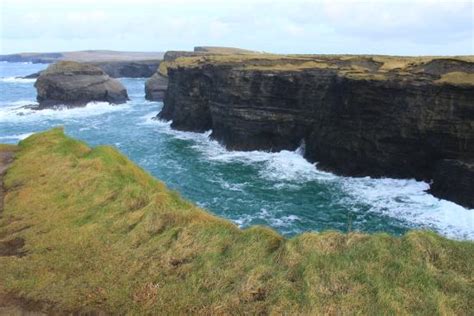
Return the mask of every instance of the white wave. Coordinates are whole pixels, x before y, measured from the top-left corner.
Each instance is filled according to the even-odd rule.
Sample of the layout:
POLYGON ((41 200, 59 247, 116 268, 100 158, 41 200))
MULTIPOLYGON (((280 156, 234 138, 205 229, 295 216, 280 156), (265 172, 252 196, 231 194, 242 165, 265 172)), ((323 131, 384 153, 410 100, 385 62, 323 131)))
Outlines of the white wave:
POLYGON ((289 228, 297 221, 301 221, 301 218, 294 214, 290 214, 282 216, 278 216, 278 212, 276 213, 269 212, 266 208, 262 208, 260 211, 252 215, 248 214, 244 214, 236 218, 232 219, 239 227, 246 227, 251 225, 253 221, 259 220, 267 222, 270 226, 281 228, 289 228))
POLYGON ((12 135, 0 136, 0 140, 22 140, 30 136, 35 133, 30 133, 16 134, 12 135))
POLYGON ((27 84, 33 83, 37 80, 35 79, 31 78, 26 79, 28 78, 10 77, 1 77, 0 80, 0 82, 8 83, 12 83, 27 84))
POLYGON ((361 178, 356 178, 340 177, 342 187, 351 197, 355 203, 353 204, 361 203, 371 206, 369 211, 394 218, 401 219, 415 226, 435 230, 448 237, 458 239, 465 239, 474 240, 474 210, 470 210, 449 201, 439 199, 426 192, 430 185, 425 182, 419 181, 412 179, 373 179, 369 177, 361 178))
MULTIPOLYGON (((342 189, 350 197, 340 202, 352 206, 355 211, 360 211, 361 205, 369 206, 369 211, 393 218, 402 220, 412 227, 432 229, 450 238, 474 240, 474 210, 470 210, 451 202, 438 199, 425 191, 429 189, 429 184, 411 179, 375 179, 368 177, 360 178, 339 176, 319 170, 316 165, 309 162, 302 157, 303 147, 293 152, 284 150, 276 153, 260 151, 229 151, 217 142, 209 138, 211 131, 204 133, 183 132, 171 129, 170 123, 154 119, 156 111, 143 117, 143 124, 157 127, 162 132, 173 136, 178 139, 189 140, 193 142, 191 146, 200 152, 206 160, 227 163, 238 162, 256 166, 260 177, 273 182, 276 189, 286 188, 292 189, 297 185, 311 181, 328 181, 342 189)), ((255 216, 266 219, 277 227, 281 224, 276 217, 269 217, 263 213, 255 216)), ((234 220, 240 225, 246 225, 252 220, 253 216, 245 217, 234 220)))
POLYGON ((142 124, 150 125, 151 124, 159 128, 161 132, 171 135, 177 139, 194 141, 192 147, 201 153, 206 160, 224 163, 229 163, 236 162, 251 165, 258 163, 264 167, 258 173, 263 178, 273 181, 295 182, 299 183, 316 180, 330 180, 336 177, 332 174, 318 170, 314 165, 302 157, 300 148, 294 151, 289 151, 285 150, 278 152, 252 151, 229 151, 217 141, 210 139, 211 131, 203 133, 188 132, 178 131, 171 128, 171 122, 167 122, 155 119, 156 111, 143 117, 144 122, 142 124))
POLYGON ((53 119, 66 120, 81 118, 100 115, 111 112, 122 111, 126 109, 130 109, 130 105, 129 103, 118 105, 113 105, 106 102, 91 102, 83 107, 73 107, 75 108, 60 107, 53 109, 47 109, 39 110, 29 107, 25 107, 25 105, 37 105, 37 102, 25 101, 19 101, 7 106, 0 107, 0 122, 23 122, 49 120, 53 119))
POLYGON ((231 191, 238 191, 243 192, 245 187, 248 183, 232 183, 227 181, 222 178, 218 177, 217 180, 210 179, 209 181, 218 183, 223 189, 231 191))

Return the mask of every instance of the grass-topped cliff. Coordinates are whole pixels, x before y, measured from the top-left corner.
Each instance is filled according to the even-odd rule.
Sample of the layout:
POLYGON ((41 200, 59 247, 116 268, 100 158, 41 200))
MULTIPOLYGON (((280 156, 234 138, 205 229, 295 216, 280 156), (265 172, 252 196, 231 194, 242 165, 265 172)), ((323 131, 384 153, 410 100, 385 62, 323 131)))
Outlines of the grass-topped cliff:
POLYGON ((454 56, 450 57, 434 56, 420 56, 416 57, 402 56, 367 55, 285 55, 250 52, 225 52, 211 51, 193 56, 184 56, 161 63, 159 70, 162 75, 167 75, 168 68, 185 67, 201 67, 206 65, 225 66, 246 70, 257 70, 269 72, 290 72, 317 69, 333 70, 341 76, 353 79, 372 80, 385 80, 389 79, 404 80, 426 80, 457 85, 474 85, 474 56, 454 56))
POLYGON ((73 61, 60 61, 50 65, 41 73, 44 75, 67 74, 71 76, 75 74, 84 74, 97 75, 101 75, 105 74, 101 69, 93 65, 85 63, 81 63, 73 61))
MULTIPOLYGON (((3 179, 6 192, 4 209, 0 216, 0 305, 7 314, 16 304, 37 310, 63 312, 105 312, 115 314, 183 314, 190 313, 213 314, 297 314, 424 314, 469 315, 474 308, 474 243, 446 239, 430 232, 413 231, 399 238, 381 234, 368 235, 358 233, 342 234, 337 232, 307 233, 287 240, 269 228, 257 227, 241 230, 228 221, 216 217, 188 202, 149 175, 111 147, 102 146, 91 149, 85 144, 65 136, 60 128, 28 137, 16 149, 15 158, 3 179)), ((11 152, 11 147, 0 147, 11 152)))

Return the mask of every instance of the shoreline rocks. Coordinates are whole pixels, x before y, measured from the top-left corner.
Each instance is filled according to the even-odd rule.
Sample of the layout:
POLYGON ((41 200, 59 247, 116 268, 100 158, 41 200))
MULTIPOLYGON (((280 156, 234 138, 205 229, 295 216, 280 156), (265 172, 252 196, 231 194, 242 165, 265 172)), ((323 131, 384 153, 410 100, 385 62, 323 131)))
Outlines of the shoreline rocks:
POLYGON ((125 88, 118 80, 110 78, 103 70, 93 65, 67 61, 63 61, 51 65, 39 75, 35 85, 37 92, 37 100, 39 103, 39 108, 47 108, 62 105, 74 107, 77 106, 83 106, 92 101, 101 101, 116 104, 124 103, 129 99, 125 88))

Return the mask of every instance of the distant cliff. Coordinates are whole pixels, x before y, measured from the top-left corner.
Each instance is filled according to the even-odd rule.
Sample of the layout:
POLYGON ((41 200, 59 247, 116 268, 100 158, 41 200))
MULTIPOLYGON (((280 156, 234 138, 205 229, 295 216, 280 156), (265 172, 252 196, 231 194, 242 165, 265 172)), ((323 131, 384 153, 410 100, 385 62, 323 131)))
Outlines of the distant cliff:
POLYGON ((152 76, 157 70, 160 64, 161 60, 144 60, 142 61, 113 61, 91 62, 90 64, 94 65, 100 68, 112 78, 120 78, 124 77, 133 78, 148 78, 152 76))
POLYGON ((119 61, 133 61, 156 60, 161 60, 163 57, 163 52, 129 52, 105 50, 86 50, 84 51, 58 52, 42 53, 23 53, 0 55, 0 61, 15 62, 49 63, 57 62, 63 60, 82 62, 119 61))
MULTIPOLYGON (((179 58, 168 70, 169 85, 163 108, 158 117, 173 121, 172 127, 183 130, 198 131, 212 130, 212 136, 230 149, 278 151, 284 149, 294 150, 304 141, 306 159, 319 162, 319 166, 341 174, 354 176, 397 177, 431 180, 436 168, 443 167, 438 162, 444 159, 467 160, 474 158, 474 64, 470 57, 453 59, 413 58, 373 56, 314 56, 240 55, 227 57, 217 56, 179 58)), ((459 200, 455 194, 443 192, 442 196, 474 208, 474 195, 459 200)), ((438 177, 438 183, 448 179, 438 177)), ((473 193, 474 188, 466 188, 473 193)), ((460 181, 467 184, 473 181, 460 181)))
MULTIPOLYGON (((59 53, 24 53, 5 55, 0 55, 0 61, 15 62, 50 63, 54 63, 60 61, 74 61, 78 62, 89 63, 99 67, 112 78, 128 77, 131 78, 149 78, 157 71, 164 54, 160 52, 127 52, 111 51, 92 50, 88 51, 65 52, 59 53)), ((37 78, 40 73, 33 73, 24 78, 37 78)))
POLYGON ((238 48, 211 46, 196 46, 193 51, 167 51, 164 55, 162 63, 160 63, 158 70, 152 77, 148 79, 145 85, 145 96, 147 100, 156 101, 163 101, 168 85, 167 70, 168 67, 173 67, 178 58, 214 56, 245 55, 256 54, 260 54, 260 53, 253 51, 238 48))

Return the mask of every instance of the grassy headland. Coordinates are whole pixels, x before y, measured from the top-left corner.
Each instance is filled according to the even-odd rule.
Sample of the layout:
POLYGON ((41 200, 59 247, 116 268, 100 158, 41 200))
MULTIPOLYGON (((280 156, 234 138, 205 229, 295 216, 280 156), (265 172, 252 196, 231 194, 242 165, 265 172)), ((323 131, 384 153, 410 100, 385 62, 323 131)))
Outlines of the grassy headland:
POLYGON ((252 52, 232 53, 225 53, 217 51, 211 51, 201 55, 179 57, 174 60, 162 62, 159 67, 160 74, 166 76, 169 68, 186 67, 201 67, 205 65, 224 65, 243 70, 276 72, 301 71, 315 69, 330 69, 343 76, 353 79, 370 80, 405 79, 428 80, 438 83, 457 85, 474 85, 472 78, 474 71, 474 56, 456 56, 452 57, 424 56, 415 57, 401 56, 366 55, 284 55, 252 52))
POLYGON ((0 247, 12 247, 8 255, 0 256, 0 299, 11 298, 33 303, 35 309, 60 312, 105 312, 115 314, 181 314, 190 313, 213 314, 382 314, 469 315, 474 309, 474 243, 449 240, 430 232, 413 231, 401 237, 392 237, 386 234, 343 234, 336 232, 306 233, 288 240, 266 227, 253 227, 243 230, 228 221, 212 215, 185 200, 148 174, 111 147, 101 146, 91 149, 85 144, 65 136, 60 128, 31 136, 20 142, 16 156, 4 178, 6 193, 4 212, 0 215, 0 247))

